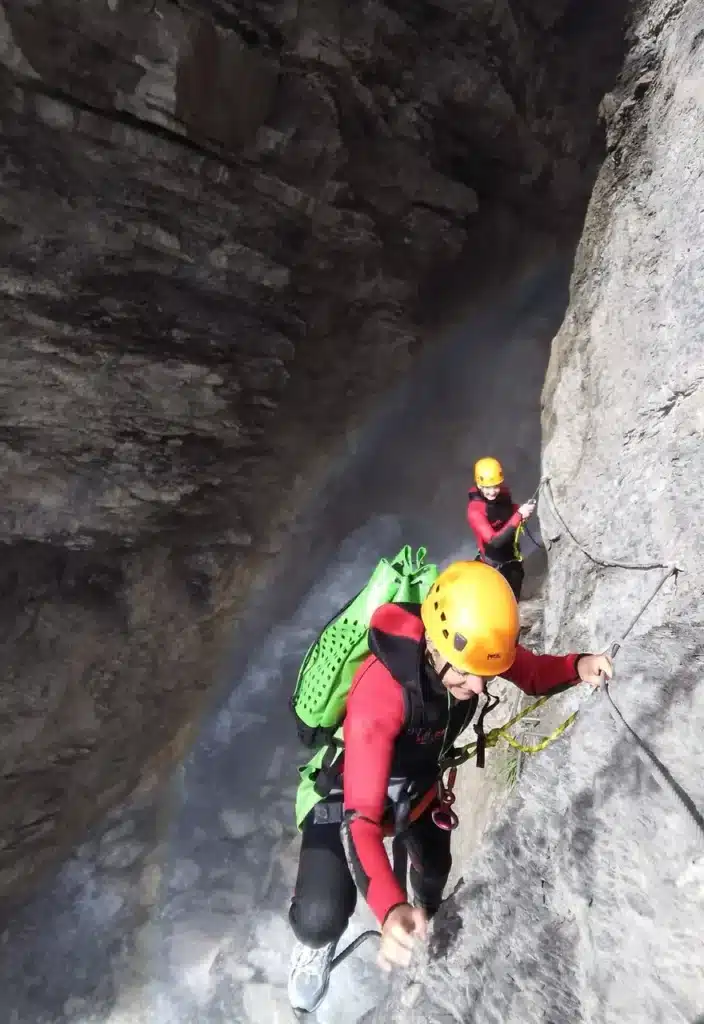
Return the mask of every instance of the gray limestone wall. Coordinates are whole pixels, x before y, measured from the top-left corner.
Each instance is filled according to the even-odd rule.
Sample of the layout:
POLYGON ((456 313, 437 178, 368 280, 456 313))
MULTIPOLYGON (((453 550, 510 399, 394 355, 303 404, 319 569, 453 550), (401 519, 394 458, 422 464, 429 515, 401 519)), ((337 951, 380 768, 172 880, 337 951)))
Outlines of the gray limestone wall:
MULTIPOLYGON (((700 511, 704 473, 704 335, 700 287, 704 272, 704 79, 702 75, 704 12, 700 3, 659 0, 642 5, 633 24, 624 74, 602 105, 608 125, 608 154, 592 197, 572 279, 569 311, 553 343, 543 396, 543 475, 549 477, 555 505, 542 495, 539 519, 549 544, 544 633, 548 649, 602 650, 625 631, 667 570, 657 565, 678 567, 642 616, 617 656, 612 695, 622 714, 704 812, 704 642, 700 564, 704 551, 700 511), (591 556, 575 544, 564 524, 591 556)), ((573 1024, 695 1024, 704 1011, 704 835, 670 787, 652 775, 628 732, 614 721, 605 697, 580 687, 557 703, 555 717, 578 708, 578 721, 564 740, 529 762, 504 813, 465 869, 463 882, 438 919, 432 943, 409 976, 398 978, 391 1001, 365 1019, 380 1021, 573 1024)))

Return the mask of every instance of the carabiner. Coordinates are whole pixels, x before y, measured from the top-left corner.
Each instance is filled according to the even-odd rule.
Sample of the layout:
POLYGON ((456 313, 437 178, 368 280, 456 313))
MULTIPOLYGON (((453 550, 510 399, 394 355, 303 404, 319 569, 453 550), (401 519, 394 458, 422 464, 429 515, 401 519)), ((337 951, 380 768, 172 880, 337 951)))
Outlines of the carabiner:
POLYGON ((439 805, 433 809, 431 816, 434 824, 443 831, 452 831, 458 827, 459 819, 457 815, 452 809, 455 799, 453 789, 456 778, 457 768, 453 767, 449 770, 447 786, 443 785, 442 778, 438 782, 439 794, 439 805))
POLYGON ((453 831, 459 826, 459 820, 457 815, 448 805, 443 805, 434 809, 432 813, 432 818, 434 825, 444 831, 453 831))

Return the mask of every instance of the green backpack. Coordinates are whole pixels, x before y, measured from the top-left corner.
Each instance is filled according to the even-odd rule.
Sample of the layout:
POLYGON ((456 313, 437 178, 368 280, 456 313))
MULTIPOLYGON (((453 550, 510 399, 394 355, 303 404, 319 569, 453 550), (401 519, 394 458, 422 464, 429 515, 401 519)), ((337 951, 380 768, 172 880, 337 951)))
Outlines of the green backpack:
POLYGON ((316 784, 322 768, 330 769, 342 752, 342 726, 348 694, 356 671, 369 654, 368 633, 371 616, 377 608, 388 602, 418 604, 422 602, 439 573, 436 564, 425 564, 426 549, 420 546, 414 556, 410 546, 406 544, 392 561, 382 558, 364 587, 346 606, 334 615, 308 650, 301 666, 290 705, 295 717, 300 740, 306 747, 317 751, 308 763, 299 770, 301 778, 296 800, 296 818, 298 826, 324 794, 316 784))

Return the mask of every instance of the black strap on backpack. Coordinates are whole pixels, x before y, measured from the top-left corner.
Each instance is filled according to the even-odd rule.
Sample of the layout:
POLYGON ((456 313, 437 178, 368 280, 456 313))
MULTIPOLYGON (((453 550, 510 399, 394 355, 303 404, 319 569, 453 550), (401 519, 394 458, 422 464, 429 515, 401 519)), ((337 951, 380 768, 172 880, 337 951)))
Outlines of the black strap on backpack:
POLYGON ((314 791, 323 799, 327 798, 335 787, 340 785, 340 759, 335 763, 342 744, 340 740, 333 736, 327 746, 320 767, 314 776, 314 791))

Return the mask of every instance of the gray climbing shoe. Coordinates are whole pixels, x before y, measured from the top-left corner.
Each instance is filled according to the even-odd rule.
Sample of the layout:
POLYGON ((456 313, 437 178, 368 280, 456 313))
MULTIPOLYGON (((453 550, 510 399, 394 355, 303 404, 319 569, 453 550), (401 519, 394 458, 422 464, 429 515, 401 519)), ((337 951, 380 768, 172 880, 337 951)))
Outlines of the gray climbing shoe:
POLYGON ((328 987, 332 960, 337 942, 330 943, 318 949, 315 949, 296 941, 292 954, 289 973, 288 988, 289 1001, 294 1009, 313 1013, 324 997, 328 987))

